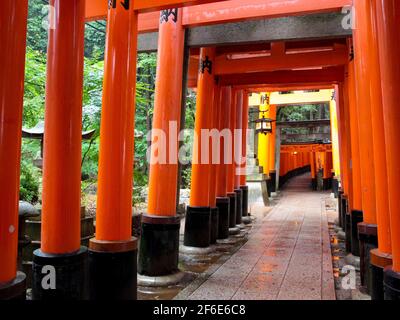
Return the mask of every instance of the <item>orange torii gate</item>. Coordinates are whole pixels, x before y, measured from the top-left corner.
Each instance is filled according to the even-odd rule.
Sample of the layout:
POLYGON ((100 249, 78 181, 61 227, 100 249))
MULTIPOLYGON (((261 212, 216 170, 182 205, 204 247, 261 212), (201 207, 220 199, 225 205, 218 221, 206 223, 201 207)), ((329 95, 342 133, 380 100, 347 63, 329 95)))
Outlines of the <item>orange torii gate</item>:
MULTIPOLYGON (((49 0, 56 11, 56 28, 49 31, 49 41, 46 100, 46 135, 44 143, 44 163, 42 248, 34 253, 33 299, 86 298, 85 264, 89 255, 89 292, 92 299, 134 299, 136 295, 136 263, 137 241, 131 236, 134 104, 138 34, 159 30, 158 48, 160 52, 158 64, 154 127, 165 130, 167 121, 179 121, 182 94, 184 49, 184 30, 191 27, 319 12, 334 12, 353 3, 349 0, 309 1, 303 0, 288 2, 272 0, 225 1, 133 0, 118 1, 86 0, 49 0), (107 17, 107 39, 99 169, 99 185, 96 238, 91 240, 89 249, 80 246, 79 206, 80 201, 81 122, 84 22, 107 17), (57 276, 57 290, 46 291, 41 286, 43 266, 54 265, 57 276), (172 38, 176 45, 171 47, 172 38)), ((339 136, 344 182, 340 201, 350 250, 361 255, 363 281, 371 283, 371 292, 374 298, 382 298, 384 285, 386 299, 398 299, 400 290, 400 229, 398 183, 400 176, 398 168, 399 114, 396 95, 400 80, 400 70, 397 62, 400 51, 397 28, 400 17, 400 6, 397 0, 354 0, 358 27, 354 34, 354 51, 347 51, 353 44, 349 38, 347 46, 333 46, 330 52, 297 52, 282 42, 276 43, 256 57, 250 49, 239 54, 229 47, 224 54, 218 54, 218 48, 200 48, 199 58, 214 63, 213 71, 199 70, 195 58, 189 73, 189 86, 198 88, 198 114, 196 128, 219 128, 240 129, 244 123, 237 115, 246 111, 245 89, 257 87, 305 87, 337 85, 339 108, 339 136), (218 122, 204 109, 218 110, 218 122), (211 102, 204 99, 212 90, 214 96, 211 102), (369 281, 367 266, 372 265, 369 281), (379 124, 371 123, 371 114, 379 124)), ((24 297, 25 276, 16 270, 19 170, 27 12, 28 1, 2 0, 0 6, 0 42, 5 48, 0 51, 2 66, 0 80, 0 203, 2 212, 0 220, 0 298, 24 297)), ((176 179, 177 165, 153 163, 150 184, 149 212, 144 219, 138 270, 141 275, 139 281, 146 284, 158 277, 172 274, 178 277, 179 220, 176 216, 176 179)), ((196 216, 203 235, 210 231, 210 238, 196 239, 195 234, 186 234, 189 246, 202 247, 214 240, 215 232, 207 222, 211 220, 216 207, 231 214, 218 229, 234 228, 240 221, 240 192, 234 192, 245 187, 242 177, 238 178, 235 164, 229 164, 204 167, 195 165, 192 206, 201 209, 203 220, 196 216), (207 186, 202 190, 199 176, 205 176, 207 186), (217 181, 210 178, 216 169, 217 181)), ((283 157, 282 164, 288 169, 315 162, 314 157, 283 157)), ((243 147, 226 151, 231 156, 244 155, 243 147)))

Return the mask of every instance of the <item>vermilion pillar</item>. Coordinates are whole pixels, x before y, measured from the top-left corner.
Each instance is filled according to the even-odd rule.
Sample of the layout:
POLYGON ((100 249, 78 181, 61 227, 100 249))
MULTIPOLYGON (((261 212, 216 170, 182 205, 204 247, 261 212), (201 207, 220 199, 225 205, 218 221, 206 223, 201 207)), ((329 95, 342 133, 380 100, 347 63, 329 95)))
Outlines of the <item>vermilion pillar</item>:
POLYGON ((248 195, 249 191, 248 187, 246 183, 247 177, 247 140, 248 136, 247 136, 249 113, 249 98, 247 92, 244 92, 243 99, 243 103, 242 126, 242 162, 241 166, 240 187, 243 194, 242 213, 243 221, 245 224, 250 222, 249 218, 245 218, 249 216, 248 206, 248 195))
POLYGON ((349 99, 350 113, 351 140, 352 168, 352 173, 353 191, 351 196, 352 200, 352 205, 346 217, 347 221, 346 234, 347 244, 347 248, 353 255, 359 255, 359 244, 357 224, 363 220, 363 210, 361 175, 361 170, 360 135, 358 116, 356 92, 354 69, 354 61, 350 60, 348 67, 349 99))
POLYGON ((216 83, 214 86, 214 98, 212 108, 210 111, 211 115, 210 128, 210 132, 211 136, 209 149, 210 168, 209 195, 209 205, 211 209, 211 213, 210 244, 214 244, 217 242, 218 234, 219 212, 217 205, 217 167, 220 160, 218 156, 220 147, 218 142, 219 134, 218 128, 219 128, 220 107, 221 99, 221 87, 216 83))
POLYGON ((367 53, 368 49, 366 48, 367 44, 371 40, 368 32, 369 24, 367 13, 367 1, 355 1, 356 21, 356 28, 354 32, 355 72, 357 99, 356 105, 358 112, 357 116, 359 129, 360 157, 361 177, 362 186, 361 190, 363 205, 363 221, 369 224, 376 224, 376 208, 374 159, 373 146, 371 102, 369 85, 371 81, 372 74, 369 68, 371 61, 367 53))
POLYGON ((24 75, 28 1, 5 0, 0 3, 0 41, 1 45, 0 56, 1 65, 0 72, 0 213, 0 300, 11 299, 25 299, 25 275, 17 270, 18 224, 18 208, 20 173, 22 114, 24 87, 24 75))
POLYGON ((218 126, 220 133, 219 145, 220 149, 216 176, 217 176, 216 184, 217 204, 219 211, 218 234, 218 239, 223 240, 229 237, 230 199, 227 195, 227 185, 228 163, 231 159, 230 155, 232 151, 232 135, 229 127, 231 110, 231 87, 221 87, 221 98, 218 110, 218 117, 219 121, 218 126))
MULTIPOLYGON (((375 174, 376 221, 378 225, 365 221, 359 225, 359 231, 361 247, 361 268, 362 281, 368 288, 370 292, 383 298, 383 288, 382 281, 375 281, 369 277, 370 263, 370 250, 377 248, 379 242, 379 247, 384 255, 391 254, 390 228, 387 177, 386 154, 382 102, 381 77, 380 73, 378 43, 378 34, 375 21, 376 5, 375 1, 369 0, 359 4, 358 9, 363 18, 361 22, 365 19, 364 32, 367 47, 365 60, 370 76, 366 79, 368 87, 371 104, 371 117, 373 120, 372 132, 373 138, 373 155, 375 174)), ((382 278, 384 265, 380 265, 380 268, 374 270, 379 272, 378 278, 382 278)), ((371 258, 376 258, 377 250, 371 258)), ((377 273, 372 277, 376 279, 377 273)))
POLYGON ((182 86, 184 53, 184 41, 185 33, 182 24, 182 9, 174 9, 170 11, 162 11, 160 15, 157 63, 152 133, 152 145, 150 163, 148 211, 142 218, 142 231, 138 262, 139 284, 146 284, 147 277, 170 275, 178 273, 180 219, 176 215, 176 206, 178 171, 178 135, 180 130, 182 86))
POLYGON ((236 173, 235 158, 235 134, 236 122, 237 112, 236 114, 237 106, 237 90, 231 90, 231 96, 230 107, 231 109, 229 123, 229 129, 231 133, 232 137, 231 144, 230 160, 227 166, 227 195, 230 199, 230 212, 229 221, 230 235, 235 234, 239 232, 239 230, 236 226, 236 217, 237 201, 237 197, 235 191, 235 177, 236 173))
POLYGON ((136 74, 137 28, 137 14, 133 9, 133 1, 128 5, 120 1, 109 2, 107 22, 107 32, 101 121, 98 188, 96 223, 96 238, 90 241, 90 293, 92 299, 136 299, 136 258, 137 246, 136 239, 132 237, 132 201, 134 145, 134 126, 136 74))
POLYGON ((341 83, 336 88, 337 95, 336 96, 336 104, 337 108, 336 112, 338 128, 339 136, 339 145, 340 153, 339 157, 340 161, 341 185, 341 190, 344 194, 348 195, 350 191, 350 180, 349 182, 350 166, 351 147, 350 134, 349 113, 348 96, 347 83, 341 83))
POLYGON ((385 268, 384 278, 385 292, 385 299, 392 300, 399 300, 400 294, 400 202, 398 183, 400 177, 399 156, 400 126, 399 128, 400 115, 400 111, 398 107, 398 94, 400 87, 400 66, 397 61, 400 53, 400 43, 398 39, 398 27, 400 20, 400 3, 395 0, 381 0, 376 2, 377 6, 376 11, 376 16, 380 65, 385 138, 389 203, 391 238, 393 262, 393 266, 385 268))
POLYGON ((45 127, 43 167, 42 217, 41 240, 41 248, 34 252, 33 263, 33 280, 32 289, 33 299, 52 299, 85 298, 85 262, 87 255, 87 248, 81 247, 80 220, 81 177, 81 156, 82 110, 84 46, 85 12, 85 0, 66 1, 60 0, 51 0, 50 5, 56 10, 53 18, 54 27, 49 30, 45 111, 45 127), (57 283, 55 290, 45 290, 42 285, 42 278, 48 274, 42 269, 49 265, 55 266, 57 283))
MULTIPOLYGON (((267 176, 269 172, 269 168, 268 159, 269 161, 268 145, 269 139, 268 141, 268 136, 262 133, 258 133, 258 154, 259 164, 263 169, 263 173, 267 176)), ((261 95, 263 100, 260 105, 259 109, 260 113, 259 118, 269 118, 269 109, 270 111, 269 99, 270 95, 267 93, 261 95)))
POLYGON ((236 115, 235 121, 234 140, 234 159, 233 157, 234 165, 234 191, 236 195, 236 225, 241 225, 242 221, 243 197, 243 193, 241 187, 242 149, 242 143, 243 131, 242 127, 243 115, 243 97, 244 95, 243 90, 238 90, 236 93, 235 116, 236 115))
POLYGON ((310 157, 311 175, 311 186, 313 190, 317 190, 318 183, 317 182, 316 162, 316 159, 315 152, 310 152, 310 157))
MULTIPOLYGON (((268 137, 269 141, 268 150, 269 154, 268 158, 269 172, 270 182, 270 186, 271 192, 275 192, 276 190, 276 176, 275 159, 275 155, 276 149, 275 151, 276 141, 276 121, 272 122, 272 132, 268 137)), ((270 105, 270 110, 269 115, 270 119, 275 120, 276 120, 277 105, 270 105)))
POLYGON ((339 223, 343 230, 346 230, 346 226, 345 222, 348 209, 352 202, 353 185, 351 161, 352 156, 351 151, 351 136, 350 113, 348 82, 348 75, 346 72, 344 83, 338 86, 338 95, 337 99, 338 103, 337 113, 338 117, 339 134, 341 169, 341 187, 338 192, 339 204, 339 223))
POLYGON ((193 149, 192 174, 190 201, 190 206, 187 207, 187 213, 185 223, 185 230, 184 245, 188 247, 201 248, 206 248, 210 246, 210 227, 211 215, 209 193, 210 174, 209 133, 208 129, 211 127, 211 121, 214 115, 209 111, 213 109, 214 95, 214 72, 215 48, 201 48, 200 53, 200 63, 198 77, 195 125, 195 139, 193 149))
MULTIPOLYGON (((343 180, 340 161, 341 155, 343 152, 340 146, 340 134, 341 136, 340 128, 338 122, 338 110, 340 107, 338 101, 340 99, 335 99, 331 101, 330 106, 331 133, 332 148, 333 160, 333 166, 334 176, 332 179, 332 189, 336 197, 338 194, 339 182, 343 180)), ((340 94, 337 86, 335 89, 335 98, 340 94)))

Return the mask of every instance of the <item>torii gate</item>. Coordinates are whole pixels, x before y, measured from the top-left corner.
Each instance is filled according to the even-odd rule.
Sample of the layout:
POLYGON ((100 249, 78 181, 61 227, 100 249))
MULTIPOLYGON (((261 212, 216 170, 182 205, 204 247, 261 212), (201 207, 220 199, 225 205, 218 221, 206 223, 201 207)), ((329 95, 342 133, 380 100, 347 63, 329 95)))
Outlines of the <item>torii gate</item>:
MULTIPOLYGON (((50 0, 56 11, 55 28, 50 30, 49 35, 46 105, 46 137, 44 145, 43 222, 41 249, 34 254, 34 299, 61 298, 86 298, 85 261, 89 258, 91 298, 117 298, 134 299, 136 295, 136 240, 131 237, 131 209, 133 158, 134 100, 138 33, 158 30, 158 59, 154 127, 169 133, 168 121, 180 121, 180 103, 182 96, 184 43, 185 28, 196 27, 212 30, 224 22, 247 23, 249 19, 295 16, 300 14, 337 11, 353 2, 344 0, 276 2, 271 0, 223 1, 135 0, 113 1, 88 0, 50 0), (81 118, 84 27, 85 21, 108 16, 102 115, 96 238, 91 241, 89 250, 80 247, 79 237, 81 118), (45 291, 40 285, 45 265, 54 265, 57 273, 57 290, 45 291), (160 18, 158 10, 173 10, 163 12, 160 18), (58 148, 62 140, 62 153, 58 148)), ((244 128, 240 116, 247 105, 242 91, 245 86, 310 86, 320 83, 338 86, 339 142, 342 150, 343 198, 350 210, 345 209, 345 219, 351 227, 347 229, 351 252, 362 255, 363 267, 369 263, 373 265, 373 295, 383 297, 383 286, 388 299, 398 298, 400 290, 400 206, 397 183, 400 179, 398 167, 399 113, 396 95, 400 85, 400 67, 397 62, 400 51, 397 26, 400 19, 400 3, 396 0, 354 0, 357 29, 354 33, 354 53, 350 50, 353 42, 348 38, 347 48, 333 48, 335 55, 320 52, 321 59, 318 68, 310 58, 301 60, 311 66, 312 70, 303 69, 296 59, 291 59, 278 38, 276 46, 259 57, 251 57, 245 69, 235 61, 223 61, 215 49, 215 38, 192 41, 200 47, 199 61, 215 64, 216 68, 203 67, 189 85, 198 87, 196 132, 203 128, 244 128), (272 62, 274 67, 264 67, 263 62, 272 62), (213 107, 219 117, 209 116, 213 107), (220 79, 216 87, 213 81, 215 75, 220 79), (285 70, 285 57, 290 68, 285 70)), ((10 298, 23 297, 25 290, 25 276, 16 270, 17 239, 17 210, 27 10, 27 0, 2 0, 0 6, 0 43, 5 46, 0 51, 2 66, 0 78, 0 200, 2 214, 0 218, 0 297, 10 298)), ((177 164, 155 164, 151 166, 149 212, 144 218, 139 261, 139 272, 145 279, 177 273, 179 225, 175 210, 177 164)), ((220 208, 226 205, 227 196, 243 185, 232 164, 214 167, 200 165, 193 166, 191 204, 186 222, 185 245, 206 249, 216 236, 211 227, 212 211, 218 203, 215 194, 222 200, 220 208)), ((311 52, 295 54, 311 57, 311 52)), ((195 147, 195 154, 201 146, 201 141, 195 147)), ((217 227, 226 230, 226 218, 223 225, 217 227)), ((234 199, 241 199, 238 191, 234 199)), ((235 224, 241 220, 235 215, 235 224)))

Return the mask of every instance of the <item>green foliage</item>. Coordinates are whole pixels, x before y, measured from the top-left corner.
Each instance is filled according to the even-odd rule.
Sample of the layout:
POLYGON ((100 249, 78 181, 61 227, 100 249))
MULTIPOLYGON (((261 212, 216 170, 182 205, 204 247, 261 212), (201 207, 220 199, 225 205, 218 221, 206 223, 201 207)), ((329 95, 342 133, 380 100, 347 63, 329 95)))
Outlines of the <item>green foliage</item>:
POLYGON ((36 203, 39 198, 39 190, 40 176, 37 168, 34 167, 32 163, 28 160, 21 161, 20 190, 20 200, 26 201, 32 203, 36 203))
MULTIPOLYGON (((106 21, 98 21, 85 24, 85 54, 82 122, 84 131, 95 130, 95 133, 91 141, 82 141, 82 176, 84 180, 82 184, 82 192, 87 192, 88 188, 96 189, 98 169, 99 143, 103 80, 104 74, 104 60, 106 21)), ((46 59, 48 33, 46 26, 46 20, 48 15, 47 0, 29 0, 29 7, 25 84, 23 127, 30 128, 36 126, 38 122, 44 120, 45 107, 46 59)), ((148 183, 149 168, 146 157, 149 144, 146 138, 152 126, 157 57, 155 53, 138 55, 137 68, 135 127, 135 136, 134 203, 143 201, 142 194, 148 183)), ((40 158, 41 147, 39 141, 23 139, 22 145, 21 178, 21 198, 31 201, 40 201, 40 172, 33 164, 34 160, 40 158)), ((196 97, 194 91, 189 91, 186 105, 185 128, 193 128, 195 119, 195 101, 196 97)), ((191 165, 187 165, 184 169, 183 176, 183 187, 189 187, 190 181, 191 165)))
MULTIPOLYGON (((309 104, 307 105, 293 105, 280 107, 277 114, 277 121, 301 121, 323 119, 329 119, 329 104, 309 104)), ((307 134, 311 131, 307 128, 285 128, 281 130, 283 134, 307 134)))
POLYGON ((38 122, 44 118, 45 87, 46 75, 46 58, 41 52, 33 50, 31 47, 27 47, 26 57, 25 78, 24 106, 23 117, 23 123, 24 127, 34 127, 38 122))

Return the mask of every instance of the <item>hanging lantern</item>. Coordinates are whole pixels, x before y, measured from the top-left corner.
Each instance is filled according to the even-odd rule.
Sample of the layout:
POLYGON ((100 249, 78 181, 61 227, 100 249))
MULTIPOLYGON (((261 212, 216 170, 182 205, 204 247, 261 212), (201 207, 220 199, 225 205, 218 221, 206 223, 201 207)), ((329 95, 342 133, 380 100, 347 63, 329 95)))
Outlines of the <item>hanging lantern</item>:
POLYGON ((266 135, 268 134, 272 134, 272 126, 273 120, 268 118, 262 117, 262 118, 255 120, 256 126, 256 133, 258 134, 262 134, 266 135))

